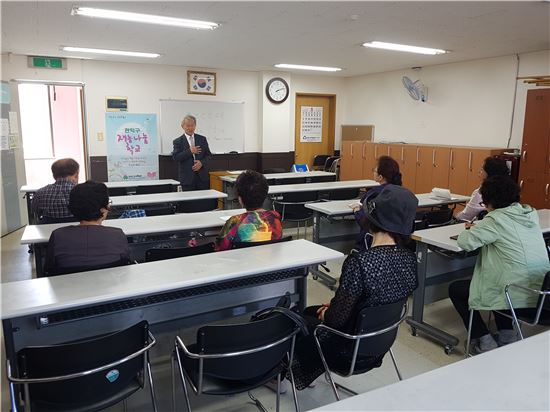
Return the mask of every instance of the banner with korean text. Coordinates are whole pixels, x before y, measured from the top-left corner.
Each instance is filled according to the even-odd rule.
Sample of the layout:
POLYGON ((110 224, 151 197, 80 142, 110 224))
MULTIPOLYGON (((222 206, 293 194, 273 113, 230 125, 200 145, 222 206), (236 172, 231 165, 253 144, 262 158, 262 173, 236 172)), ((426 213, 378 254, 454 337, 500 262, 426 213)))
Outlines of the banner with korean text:
POLYGON ((117 113, 106 113, 105 122, 108 175, 108 181, 143 180, 155 180, 159 179, 158 153, 157 114, 117 113))

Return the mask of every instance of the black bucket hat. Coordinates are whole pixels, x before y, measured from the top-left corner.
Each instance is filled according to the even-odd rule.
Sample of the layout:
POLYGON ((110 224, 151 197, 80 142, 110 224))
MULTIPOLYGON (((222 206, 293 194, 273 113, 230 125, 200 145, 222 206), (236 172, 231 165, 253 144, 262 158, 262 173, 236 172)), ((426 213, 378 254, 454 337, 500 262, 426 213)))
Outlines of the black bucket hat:
POLYGON ((403 235, 410 235, 413 230, 416 212, 418 205, 418 199, 412 192, 405 188, 400 186, 389 184, 374 198, 365 204, 364 209, 367 219, 385 231, 403 235))

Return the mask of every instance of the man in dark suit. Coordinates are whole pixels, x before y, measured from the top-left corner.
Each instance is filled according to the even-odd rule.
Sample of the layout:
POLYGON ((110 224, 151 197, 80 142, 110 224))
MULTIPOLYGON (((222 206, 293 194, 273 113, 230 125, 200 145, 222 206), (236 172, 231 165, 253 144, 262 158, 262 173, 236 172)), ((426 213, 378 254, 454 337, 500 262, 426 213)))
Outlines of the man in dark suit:
POLYGON ((179 163, 178 168, 179 180, 183 191, 200 190, 204 190, 209 189, 209 184, 208 161, 212 155, 210 151, 206 137, 195 133, 196 123, 196 118, 190 115, 186 115, 181 124, 184 134, 173 141, 173 145, 174 149, 172 153, 173 159, 179 163))

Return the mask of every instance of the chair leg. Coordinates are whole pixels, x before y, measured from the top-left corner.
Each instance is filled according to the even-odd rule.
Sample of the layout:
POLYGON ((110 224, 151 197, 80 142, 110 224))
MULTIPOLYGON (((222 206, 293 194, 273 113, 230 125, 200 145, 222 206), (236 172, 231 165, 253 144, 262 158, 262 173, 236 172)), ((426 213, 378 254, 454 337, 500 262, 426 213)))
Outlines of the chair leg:
POLYGON ((153 406, 153 412, 157 412, 157 407, 153 381, 151 370, 151 366, 149 358, 149 356, 147 353, 147 371, 149 382, 150 391, 151 399, 153 406))
POLYGON ((469 351, 470 347, 471 339, 471 333, 474 310, 470 309, 469 321, 468 326, 467 334, 467 338, 465 350, 465 358, 468 358, 470 355, 469 351))
POLYGON ((173 352, 170 357, 171 370, 172 390, 172 410, 176 412, 176 386, 175 365, 175 357, 173 352))
POLYGON ((344 386, 340 384, 335 382, 335 384, 337 388, 349 393, 354 396, 357 395, 358 395, 358 393, 349 388, 344 386))
POLYGON ((290 367, 289 365, 289 370, 292 389, 293 395, 293 399, 295 407, 295 411, 298 412, 300 412, 300 410, 297 396, 297 392, 294 380, 294 376, 291 365, 290 367))
POLYGON ((191 409, 189 395, 187 388, 186 381, 185 383, 185 378, 181 364, 181 361, 178 349, 176 346, 176 354, 178 363, 178 367, 181 380, 184 391, 185 401, 186 399, 186 404, 188 412, 191 412, 191 409))
POLYGON ((276 412, 279 412, 280 408, 280 398, 281 380, 281 374, 280 372, 277 376, 277 384, 276 403, 276 412))
POLYGON ((391 358, 395 369, 398 376, 398 378, 401 382, 402 378, 402 376, 398 368, 394 354, 391 348, 390 347, 389 353, 390 351, 391 358))

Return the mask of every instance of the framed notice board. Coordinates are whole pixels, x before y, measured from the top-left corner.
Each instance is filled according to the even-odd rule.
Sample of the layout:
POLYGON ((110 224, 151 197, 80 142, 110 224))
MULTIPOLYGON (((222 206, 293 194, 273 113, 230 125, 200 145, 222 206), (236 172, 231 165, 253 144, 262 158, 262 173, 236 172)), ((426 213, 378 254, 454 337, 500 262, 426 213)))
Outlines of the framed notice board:
POLYGON ((106 112, 128 111, 127 97, 117 96, 109 96, 107 97, 106 98, 106 112))

